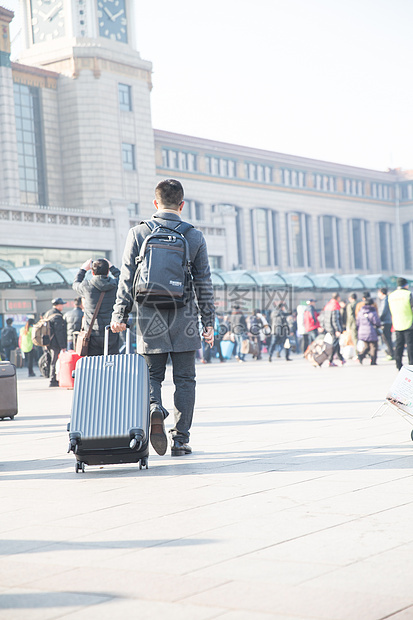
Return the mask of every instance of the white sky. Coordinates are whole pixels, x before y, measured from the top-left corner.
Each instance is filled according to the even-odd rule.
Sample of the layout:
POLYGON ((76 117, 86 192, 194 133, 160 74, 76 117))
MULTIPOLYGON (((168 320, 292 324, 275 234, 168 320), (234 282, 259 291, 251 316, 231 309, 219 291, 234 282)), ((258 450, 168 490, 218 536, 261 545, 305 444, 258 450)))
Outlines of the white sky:
MULTIPOLYGON (((281 152, 376 169, 399 167, 413 170, 413 0, 210 0, 203 2, 192 0, 136 0, 138 47, 142 57, 153 62, 152 115, 155 128, 281 152)), ((13 9, 18 5, 18 0, 0 0, 1 4, 13 9)))

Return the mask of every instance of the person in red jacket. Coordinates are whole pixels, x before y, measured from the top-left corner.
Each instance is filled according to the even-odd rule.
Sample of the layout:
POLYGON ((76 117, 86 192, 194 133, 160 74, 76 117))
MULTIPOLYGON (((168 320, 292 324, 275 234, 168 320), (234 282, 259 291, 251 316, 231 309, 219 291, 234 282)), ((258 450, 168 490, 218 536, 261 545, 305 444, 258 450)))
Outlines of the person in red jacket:
POLYGON ((314 341, 318 334, 318 329, 320 326, 318 319, 318 314, 315 310, 315 299, 310 299, 306 302, 308 307, 306 309, 304 313, 304 328, 308 335, 308 344, 314 341))

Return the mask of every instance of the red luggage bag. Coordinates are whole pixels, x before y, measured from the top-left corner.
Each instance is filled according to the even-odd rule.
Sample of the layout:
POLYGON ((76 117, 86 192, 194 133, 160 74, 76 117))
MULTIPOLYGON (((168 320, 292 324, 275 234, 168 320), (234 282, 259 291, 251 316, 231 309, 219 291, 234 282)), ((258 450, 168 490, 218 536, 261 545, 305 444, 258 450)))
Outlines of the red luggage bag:
POLYGON ((59 374, 59 386, 64 388, 73 389, 74 385, 74 379, 72 376, 72 374, 75 369, 77 361, 82 358, 74 350, 70 350, 65 352, 61 352, 59 355, 59 363, 60 367, 59 374))

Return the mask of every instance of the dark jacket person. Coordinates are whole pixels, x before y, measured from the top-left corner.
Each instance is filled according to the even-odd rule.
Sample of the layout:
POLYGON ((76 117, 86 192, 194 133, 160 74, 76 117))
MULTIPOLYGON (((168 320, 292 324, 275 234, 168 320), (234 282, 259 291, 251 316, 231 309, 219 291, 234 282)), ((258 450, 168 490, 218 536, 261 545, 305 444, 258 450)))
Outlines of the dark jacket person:
MULTIPOLYGON (((184 235, 188 243, 191 266, 193 289, 188 304, 170 309, 163 309, 137 304, 137 352, 144 355, 149 368, 151 395, 151 422, 150 441, 158 454, 164 454, 168 448, 163 419, 168 414, 162 405, 161 390, 169 354, 171 358, 173 370, 175 415, 175 425, 171 431, 173 456, 182 456, 192 451, 188 443, 195 402, 195 351, 201 347, 198 315, 202 319, 204 341, 212 347, 214 339, 214 325, 215 315, 211 277, 206 243, 201 231, 191 227, 184 235)), ((149 225, 142 223, 130 230, 126 241, 117 298, 112 317, 112 330, 116 333, 124 330, 134 303, 132 290, 137 258, 144 240, 150 232, 149 225)), ((184 204, 182 184, 176 180, 170 179, 161 182, 156 186, 154 204, 157 210, 151 219, 158 224, 169 228, 179 225, 184 204)))
MULTIPOLYGON (((83 264, 76 277, 73 284, 73 289, 83 298, 84 312, 83 327, 86 331, 89 327, 99 299, 102 292, 105 293, 102 303, 92 329, 88 354, 90 356, 103 355, 104 351, 104 327, 110 324, 113 306, 116 298, 116 294, 120 270, 104 259, 94 260, 90 259, 83 264), (92 270, 92 278, 85 280, 86 272, 92 270), (110 272, 113 277, 108 276, 110 272)), ((119 335, 109 332, 109 354, 115 354, 119 353, 119 335)))
POLYGON ((56 365, 60 351, 67 349, 67 334, 66 323, 62 315, 63 306, 67 303, 61 298, 56 298, 52 300, 52 309, 46 312, 43 318, 50 319, 51 335, 51 340, 48 349, 51 355, 50 374, 50 380, 49 387, 60 387, 56 377, 56 365))
POLYGON ((69 311, 64 314, 64 318, 66 322, 67 327, 67 331, 68 349, 73 349, 74 341, 74 333, 80 331, 82 323, 83 316, 82 303, 82 299, 79 297, 74 300, 75 307, 69 311))

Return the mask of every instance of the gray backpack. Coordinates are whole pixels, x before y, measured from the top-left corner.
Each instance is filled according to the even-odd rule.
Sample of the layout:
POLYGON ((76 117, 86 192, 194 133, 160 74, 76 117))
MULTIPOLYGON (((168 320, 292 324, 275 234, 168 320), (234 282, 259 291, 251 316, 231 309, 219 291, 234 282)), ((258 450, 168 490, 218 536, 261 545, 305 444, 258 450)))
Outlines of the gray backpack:
POLYGON ((153 220, 140 222, 147 225, 150 231, 143 241, 139 255, 135 260, 137 268, 135 274, 133 288, 134 298, 138 304, 161 309, 173 309, 185 306, 191 297, 192 285, 191 263, 188 243, 184 235, 194 226, 185 222, 179 222, 173 227, 158 224, 153 220))

